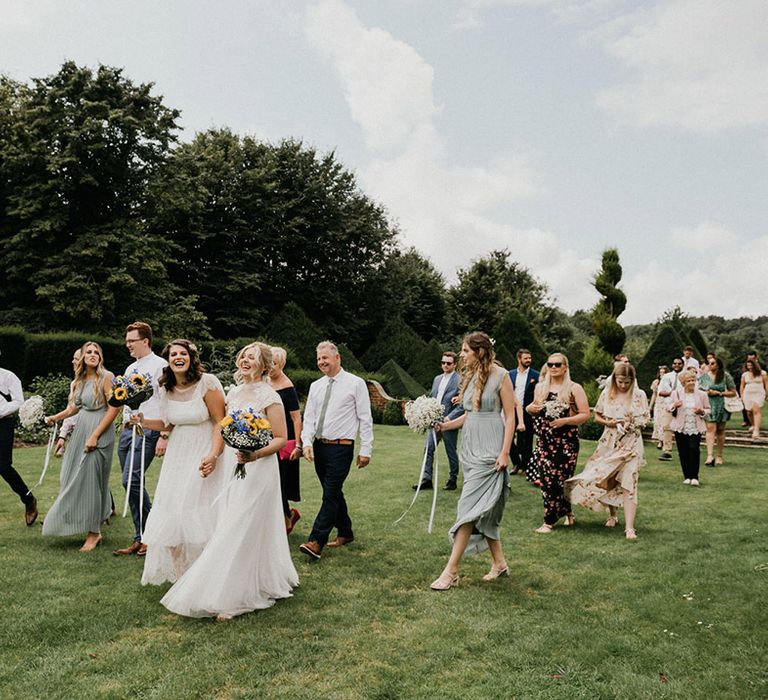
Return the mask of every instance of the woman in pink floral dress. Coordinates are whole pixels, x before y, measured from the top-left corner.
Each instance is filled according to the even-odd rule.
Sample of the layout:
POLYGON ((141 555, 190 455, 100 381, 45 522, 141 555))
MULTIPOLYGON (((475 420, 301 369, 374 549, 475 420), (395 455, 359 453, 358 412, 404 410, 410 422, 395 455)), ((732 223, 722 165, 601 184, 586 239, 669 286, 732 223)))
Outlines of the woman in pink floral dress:
POLYGON ((641 429, 649 420, 648 402, 645 393, 637 387, 634 366, 626 364, 617 364, 595 407, 595 420, 605 427, 596 449, 580 474, 568 480, 564 488, 569 500, 592 510, 610 512, 605 527, 615 527, 618 522, 617 508, 624 506, 626 539, 636 539, 634 522, 637 506, 638 471, 645 463, 641 429))

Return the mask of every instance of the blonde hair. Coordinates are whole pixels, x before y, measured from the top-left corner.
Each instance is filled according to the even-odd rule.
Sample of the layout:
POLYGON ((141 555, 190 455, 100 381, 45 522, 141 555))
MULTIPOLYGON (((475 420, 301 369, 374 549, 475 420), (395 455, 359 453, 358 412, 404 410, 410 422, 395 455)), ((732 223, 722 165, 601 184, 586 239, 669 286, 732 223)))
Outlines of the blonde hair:
POLYGON ((462 379, 459 395, 460 404, 470 380, 474 378, 473 408, 477 412, 480 408, 483 392, 491 372, 495 364, 495 354, 491 338, 484 332, 476 331, 465 336, 463 342, 474 352, 476 360, 471 364, 462 364, 460 371, 462 379))
MULTIPOLYGON (((565 367, 562 384, 558 395, 558 399, 564 406, 570 406, 573 392, 573 387, 575 383, 571 380, 568 359, 563 353, 556 352, 551 354, 546 361, 548 362, 554 358, 559 358, 565 367)), ((540 372, 540 377, 535 389, 534 396, 534 400, 538 403, 545 402, 550 392, 550 382, 551 380, 548 366, 545 362, 540 372)))
POLYGON ((320 342, 316 347, 316 352, 320 352, 322 350, 327 350, 336 355, 340 354, 337 346, 332 342, 328 340, 320 342))
POLYGON ((268 372, 272 365, 272 351, 269 345, 257 341, 247 345, 240 350, 237 355, 235 361, 237 368, 233 375, 236 384, 241 384, 246 382, 246 378, 239 368, 239 363, 245 353, 250 350, 254 350, 261 371, 257 373, 258 377, 256 381, 261 380, 268 372))
POLYGON ((277 366, 282 370, 285 366, 287 359, 287 354, 286 350, 281 347, 277 346, 271 347, 273 363, 277 366))
POLYGON ((611 375, 608 387, 608 395, 611 400, 615 399, 616 395, 620 391, 616 382, 616 377, 626 377, 630 379, 632 383, 628 393, 631 397, 637 387, 636 374, 635 368, 631 364, 625 363, 617 363, 611 375))
POLYGON ((680 373, 678 380, 682 385, 687 379, 692 378, 695 380, 698 378, 698 374, 695 368, 689 368, 680 373))
POLYGON ((96 384, 94 392, 95 405, 100 406, 107 401, 104 391, 104 382, 106 375, 106 370, 104 366, 103 351, 100 345, 93 341, 86 341, 79 350, 80 355, 75 366, 75 377, 72 383, 69 398, 69 404, 73 405, 82 392, 87 373, 87 368, 85 364, 85 351, 90 346, 94 346, 98 351, 100 360, 96 370, 96 384))

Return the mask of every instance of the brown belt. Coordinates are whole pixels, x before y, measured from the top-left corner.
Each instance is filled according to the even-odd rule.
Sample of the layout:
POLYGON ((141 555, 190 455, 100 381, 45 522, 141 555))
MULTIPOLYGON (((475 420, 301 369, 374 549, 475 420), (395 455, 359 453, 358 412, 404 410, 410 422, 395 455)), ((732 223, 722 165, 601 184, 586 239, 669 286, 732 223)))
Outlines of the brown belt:
POLYGON ((337 445, 354 445, 354 440, 348 439, 334 439, 336 440, 324 439, 318 438, 317 441, 324 444, 337 445))

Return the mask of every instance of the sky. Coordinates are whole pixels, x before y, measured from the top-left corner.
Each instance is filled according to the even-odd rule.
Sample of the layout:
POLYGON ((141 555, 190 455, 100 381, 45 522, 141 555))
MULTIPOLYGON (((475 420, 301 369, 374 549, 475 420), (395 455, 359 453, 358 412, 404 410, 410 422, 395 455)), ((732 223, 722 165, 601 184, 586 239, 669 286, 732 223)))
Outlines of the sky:
POLYGON ((332 151, 399 228, 402 243, 426 254, 451 284, 458 271, 492 250, 504 249, 549 287, 559 306, 569 312, 593 305, 598 295, 590 285, 605 247, 619 248, 629 306, 619 320, 625 324, 651 322, 676 305, 691 315, 754 316, 768 313, 765 295, 768 231, 768 0, 263 0, 66 0, 0 0, 0 72, 19 81, 53 74, 68 58, 80 64, 120 66, 135 83, 153 82, 168 106, 182 110, 183 141, 201 130, 220 126, 273 142, 293 137, 323 152, 332 151))

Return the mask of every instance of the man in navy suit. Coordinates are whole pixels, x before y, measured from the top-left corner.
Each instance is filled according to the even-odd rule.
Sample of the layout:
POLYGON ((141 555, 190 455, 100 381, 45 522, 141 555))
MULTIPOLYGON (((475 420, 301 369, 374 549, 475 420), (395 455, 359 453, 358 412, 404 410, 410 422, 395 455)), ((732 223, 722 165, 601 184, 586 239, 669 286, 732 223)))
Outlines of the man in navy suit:
MULTIPOLYGON (((447 351, 443 353, 441 361, 442 373, 434 378, 431 393, 431 398, 436 398, 443 404, 445 420, 450 420, 459 416, 464 412, 463 407, 454 405, 453 400, 459 393, 459 378, 456 369, 457 355, 453 352, 447 351)), ((455 490, 457 486, 459 463, 456 447, 457 443, 458 430, 450 430, 437 433, 437 441, 443 440, 449 463, 449 477, 444 490, 455 490)), ((427 456, 423 479, 420 486, 421 490, 433 489, 433 462, 435 446, 431 433, 427 437, 427 456)), ((413 485, 415 490, 419 485, 413 485)))
POLYGON ((533 442, 533 418, 524 408, 533 401, 535 387, 539 379, 539 372, 531 368, 532 356, 530 350, 522 348, 517 351, 518 366, 509 373, 515 392, 518 404, 522 407, 522 421, 518 421, 511 452, 511 457, 514 467, 510 473, 515 474, 522 470, 526 472, 532 454, 533 442))

